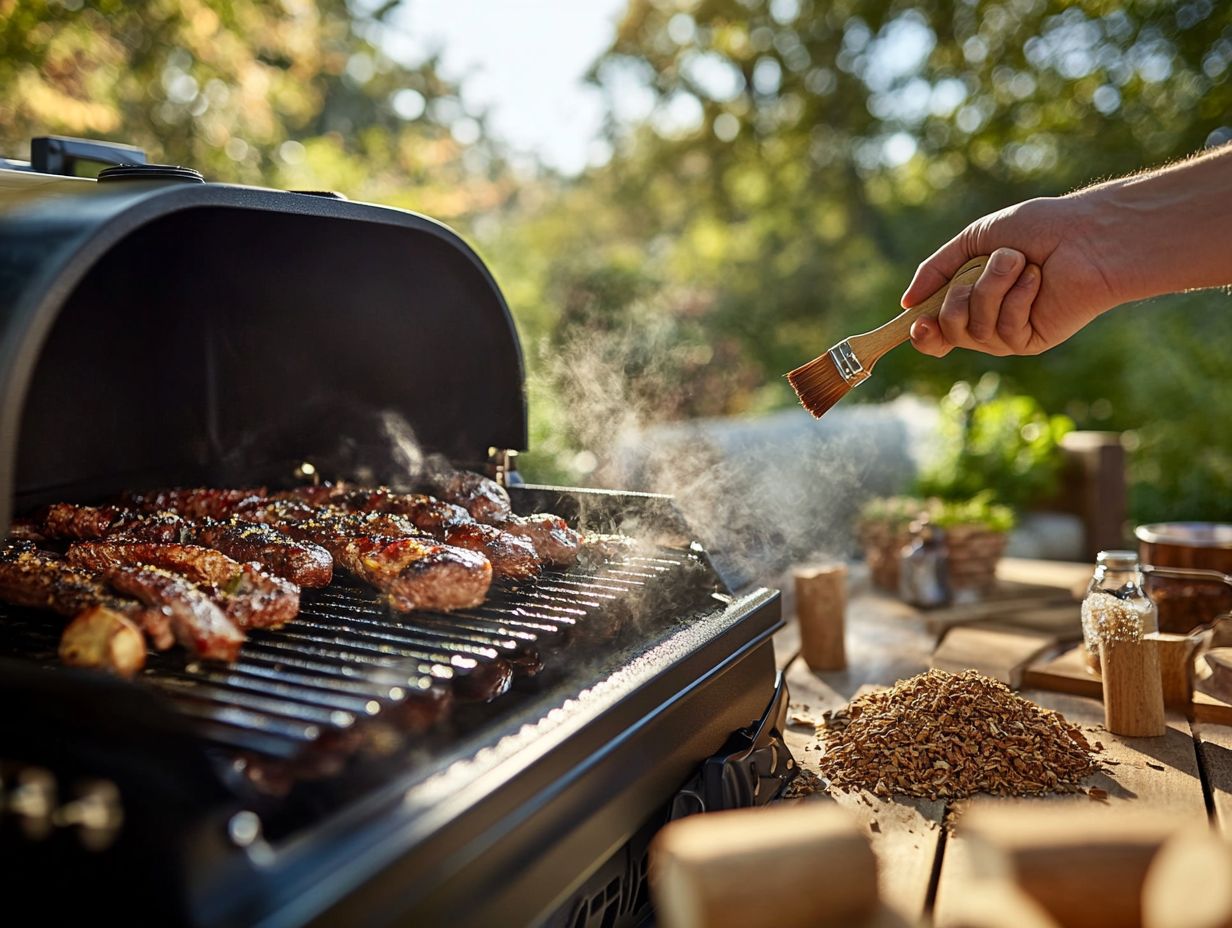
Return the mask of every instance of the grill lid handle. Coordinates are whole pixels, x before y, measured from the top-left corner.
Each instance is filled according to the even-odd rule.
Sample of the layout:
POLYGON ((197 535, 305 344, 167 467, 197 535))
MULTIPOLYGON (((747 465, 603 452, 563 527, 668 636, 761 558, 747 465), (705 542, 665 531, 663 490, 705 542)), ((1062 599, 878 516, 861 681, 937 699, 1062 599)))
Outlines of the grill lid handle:
POLYGON ((34 137, 31 142, 31 168, 37 172, 70 176, 79 176, 76 169, 78 162, 83 161, 112 166, 123 165, 146 164, 148 160, 145 151, 136 147, 117 143, 58 136, 34 137))

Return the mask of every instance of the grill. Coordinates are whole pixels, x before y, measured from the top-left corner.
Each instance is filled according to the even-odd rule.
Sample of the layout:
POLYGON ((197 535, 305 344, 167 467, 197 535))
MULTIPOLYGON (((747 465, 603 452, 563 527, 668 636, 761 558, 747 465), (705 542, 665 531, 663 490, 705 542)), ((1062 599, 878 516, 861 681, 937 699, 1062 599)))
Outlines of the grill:
MULTIPOLYGON (((89 502, 126 489, 173 484, 287 485, 311 472, 360 481, 394 482, 423 452, 500 476, 518 513, 557 512, 582 530, 631 532, 653 542, 520 583, 498 583, 480 607, 447 614, 393 614, 373 592, 340 576, 327 589, 304 590, 300 618, 279 630, 253 631, 234 665, 195 661, 179 650, 153 655, 136 682, 62 668, 56 657, 60 619, 0 604, 0 867, 50 914, 130 910, 139 888, 142 915, 168 923, 250 925, 431 923, 613 926, 637 924, 646 917, 645 845, 671 814, 767 801, 793 776, 794 764, 780 742, 786 694, 775 674, 770 636, 780 625, 777 594, 764 588, 731 589, 665 496, 521 485, 513 462, 527 435, 520 349, 504 301, 481 262, 451 232, 421 216, 318 196, 196 183, 190 173, 131 165, 97 182, 26 170, 0 170, 0 320, 0 530, 14 512, 59 499, 89 502), (51 891, 71 871, 73 893, 51 891)), ((72 139, 38 145, 71 166, 72 139)))

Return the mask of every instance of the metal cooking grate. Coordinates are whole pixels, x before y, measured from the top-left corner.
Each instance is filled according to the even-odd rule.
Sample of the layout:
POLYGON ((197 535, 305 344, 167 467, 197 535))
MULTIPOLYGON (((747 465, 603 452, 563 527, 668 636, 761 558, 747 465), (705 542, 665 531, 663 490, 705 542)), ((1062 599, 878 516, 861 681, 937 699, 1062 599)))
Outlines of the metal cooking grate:
MULTIPOLYGON (((252 630, 235 664, 226 665, 190 660, 178 649, 151 656, 139 680, 166 693, 200 738, 226 752, 304 776, 336 771, 349 755, 383 737, 424 733, 445 721, 453 704, 494 700, 509 690, 515 680, 535 677, 552 654, 580 639, 610 638, 636 609, 637 594, 664 584, 677 584, 695 558, 686 552, 663 550, 650 555, 619 555, 599 565, 546 572, 534 581, 495 587, 481 607, 452 613, 392 614, 372 590, 340 580, 325 589, 303 591, 300 617, 280 630, 252 630)), ((43 612, 0 604, 0 653, 58 667, 56 651, 63 620, 43 612)))

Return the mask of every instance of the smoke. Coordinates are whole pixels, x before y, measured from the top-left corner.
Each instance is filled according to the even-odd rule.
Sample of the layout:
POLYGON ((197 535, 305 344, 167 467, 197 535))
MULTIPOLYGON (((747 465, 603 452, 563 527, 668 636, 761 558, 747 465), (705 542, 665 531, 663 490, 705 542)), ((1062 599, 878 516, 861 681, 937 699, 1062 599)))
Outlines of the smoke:
MULTIPOLYGON (((670 417, 695 404, 695 391, 723 383, 722 361, 711 361, 703 377, 680 378, 680 366, 669 345, 659 354, 648 350, 646 332, 590 330, 575 332, 539 358, 531 401, 555 398, 570 436, 573 458, 597 465, 584 481, 593 486, 654 492, 673 496, 694 534, 733 585, 769 580, 791 563, 845 557, 854 551, 853 525, 860 506, 870 495, 897 492, 916 467, 908 450, 919 445, 913 432, 928 428, 934 413, 921 403, 905 399, 885 406, 845 403, 818 422, 798 407, 759 417, 711 417, 682 421, 670 417)), ((653 533, 656 526, 625 526, 626 531, 653 533)))

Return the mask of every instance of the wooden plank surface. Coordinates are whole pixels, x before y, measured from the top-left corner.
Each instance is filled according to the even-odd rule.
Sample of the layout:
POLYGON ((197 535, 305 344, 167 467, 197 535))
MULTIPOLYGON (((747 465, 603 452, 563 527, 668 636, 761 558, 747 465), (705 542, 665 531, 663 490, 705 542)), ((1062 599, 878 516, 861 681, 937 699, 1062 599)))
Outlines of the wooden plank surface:
MULTIPOLYGON (((945 808, 942 801, 881 799, 866 792, 835 792, 831 798, 851 814, 862 826, 878 859, 880 895, 891 920, 896 916, 907 923, 915 923, 923 916, 941 833, 941 823, 945 808)), ((788 669, 788 680, 793 708, 790 715, 802 723, 790 727, 786 737, 790 748, 802 767, 818 772, 818 762, 822 754, 822 743, 816 736, 809 720, 819 720, 822 711, 836 709, 848 702, 847 681, 833 679, 850 676, 849 671, 819 674, 809 670, 802 660, 796 660, 788 669)), ((915 672, 924 669, 917 664, 915 672)))
MULTIPOLYGON (((1081 726, 1091 740, 1104 745, 1105 771, 1092 776, 1086 785, 1106 791, 1106 800, 1093 800, 1087 793, 1033 798, 1025 801, 1044 803, 1076 803, 1084 809, 1104 809, 1109 816, 1131 804, 1166 812, 1175 817, 1178 826, 1187 822, 1201 823, 1206 820, 1207 811, 1193 738, 1187 721, 1179 714, 1169 714, 1167 733, 1163 737, 1129 739, 1111 735, 1102 730, 1103 707, 1091 699, 1041 691, 1028 691, 1021 694, 1043 706, 1061 711, 1070 721, 1081 726)), ((963 839, 959 814, 952 834, 947 837, 933 913, 934 924, 941 928, 955 924, 952 902, 972 883, 974 869, 970 848, 963 839)))

